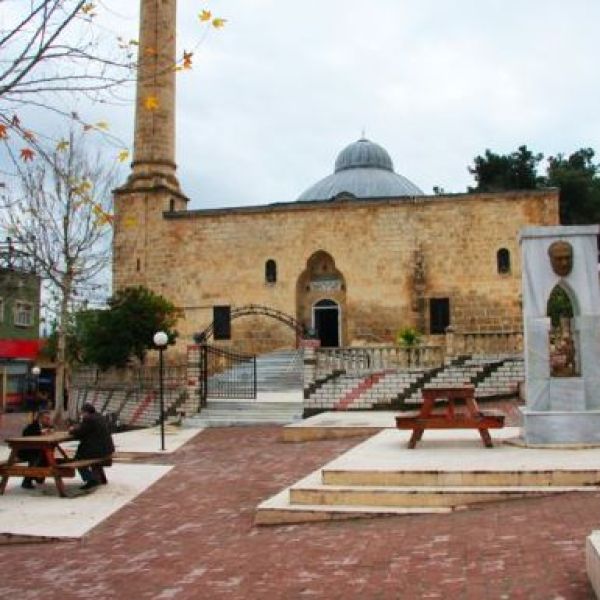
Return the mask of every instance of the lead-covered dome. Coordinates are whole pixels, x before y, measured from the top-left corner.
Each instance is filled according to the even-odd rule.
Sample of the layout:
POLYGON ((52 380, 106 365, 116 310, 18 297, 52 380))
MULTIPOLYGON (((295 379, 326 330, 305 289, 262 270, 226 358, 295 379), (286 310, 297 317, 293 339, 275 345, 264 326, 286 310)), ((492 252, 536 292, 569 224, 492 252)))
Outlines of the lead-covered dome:
POLYGON ((386 150, 381 146, 366 139, 362 138, 349 145, 340 152, 336 160, 334 173, 321 180, 302 193, 297 200, 328 200, 344 193, 360 198, 395 197, 423 195, 423 191, 406 178, 394 172, 392 160, 386 150))

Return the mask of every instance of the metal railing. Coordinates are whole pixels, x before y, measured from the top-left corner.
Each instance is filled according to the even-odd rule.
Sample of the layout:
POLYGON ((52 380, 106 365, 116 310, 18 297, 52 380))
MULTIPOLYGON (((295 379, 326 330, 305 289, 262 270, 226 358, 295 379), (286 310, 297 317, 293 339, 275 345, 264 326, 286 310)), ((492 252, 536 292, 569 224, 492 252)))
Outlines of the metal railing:
POLYGON ((256 399, 257 393, 256 357, 231 351, 223 348, 202 344, 188 350, 188 377, 195 371, 197 375, 201 408, 205 406, 208 398, 256 399))

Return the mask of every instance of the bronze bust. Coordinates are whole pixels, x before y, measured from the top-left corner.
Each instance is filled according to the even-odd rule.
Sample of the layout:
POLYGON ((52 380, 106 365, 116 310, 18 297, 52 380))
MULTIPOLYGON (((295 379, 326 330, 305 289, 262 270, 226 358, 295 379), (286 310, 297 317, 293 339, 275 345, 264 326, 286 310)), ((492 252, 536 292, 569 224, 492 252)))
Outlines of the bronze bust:
POLYGON ((563 241, 556 241, 549 246, 548 253, 554 273, 562 277, 568 276, 572 269, 573 263, 573 249, 570 243, 563 241))

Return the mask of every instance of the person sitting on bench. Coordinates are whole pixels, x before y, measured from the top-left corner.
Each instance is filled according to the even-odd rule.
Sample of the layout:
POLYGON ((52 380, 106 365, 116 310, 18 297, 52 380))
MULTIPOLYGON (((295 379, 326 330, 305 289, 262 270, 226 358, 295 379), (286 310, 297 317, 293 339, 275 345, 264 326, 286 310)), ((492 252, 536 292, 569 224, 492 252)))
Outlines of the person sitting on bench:
MULTIPOLYGON (((109 458, 114 453, 115 449, 113 441, 104 417, 96 411, 95 407, 88 403, 84 403, 81 409, 81 422, 69 428, 69 433, 80 441, 75 456, 75 460, 102 458, 109 458)), ((80 489, 86 490, 91 489, 106 481, 101 464, 78 468, 81 477, 84 482, 80 489)))
MULTIPOLYGON (((22 432, 22 436, 38 436, 52 431, 52 419, 49 411, 41 411, 34 415, 33 421, 25 427, 22 432)), ((46 466, 47 462, 46 458, 41 450, 35 449, 24 449, 19 451, 19 459, 28 462, 28 466, 32 467, 41 466, 46 466)), ((33 483, 34 479, 30 477, 25 477, 22 482, 21 486, 26 489, 34 489, 33 483)), ((44 478, 36 478, 35 481, 40 484, 44 483, 44 478)))

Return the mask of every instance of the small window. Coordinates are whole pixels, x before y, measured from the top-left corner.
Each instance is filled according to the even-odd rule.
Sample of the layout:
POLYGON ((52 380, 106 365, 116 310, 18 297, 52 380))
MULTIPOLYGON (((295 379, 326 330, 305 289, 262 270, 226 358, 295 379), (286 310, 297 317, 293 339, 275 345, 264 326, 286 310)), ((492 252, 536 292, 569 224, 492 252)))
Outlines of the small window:
POLYGON ((509 250, 505 248, 501 248, 497 253, 497 270, 499 274, 505 274, 510 273, 510 254, 509 250))
POLYGON ((446 329, 450 324, 450 319, 449 298, 430 298, 430 334, 445 334, 446 329))
POLYGON ((213 336, 215 340, 227 340, 231 339, 231 306, 213 306, 213 321, 214 325, 213 336))
POLYGON ((275 283, 277 280, 277 266, 275 260, 270 259, 265 262, 265 279, 266 283, 275 283))
POLYGON ((15 303, 14 316, 14 324, 17 326, 28 327, 33 325, 34 319, 34 309, 33 304, 26 302, 22 302, 18 301, 15 303))

